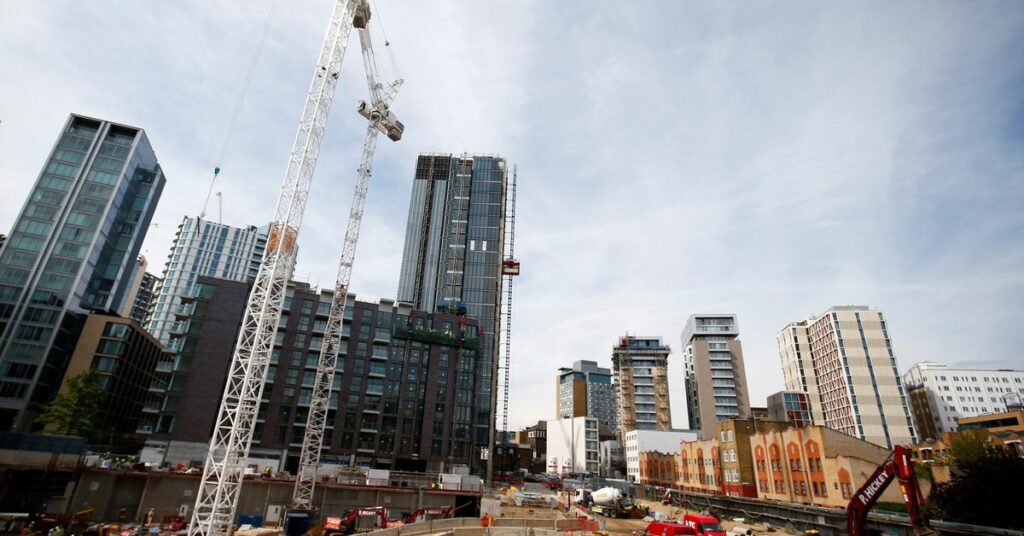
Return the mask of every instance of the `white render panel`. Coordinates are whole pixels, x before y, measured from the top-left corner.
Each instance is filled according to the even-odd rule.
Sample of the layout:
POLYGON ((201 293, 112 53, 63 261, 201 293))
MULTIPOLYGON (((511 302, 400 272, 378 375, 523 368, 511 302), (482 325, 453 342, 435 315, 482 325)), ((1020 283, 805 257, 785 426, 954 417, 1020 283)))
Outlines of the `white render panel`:
POLYGON ((597 418, 580 417, 546 421, 546 449, 545 457, 550 465, 551 461, 555 458, 557 466, 556 472, 560 474, 569 473, 591 473, 596 475, 599 470, 600 442, 598 436, 598 422, 597 418))

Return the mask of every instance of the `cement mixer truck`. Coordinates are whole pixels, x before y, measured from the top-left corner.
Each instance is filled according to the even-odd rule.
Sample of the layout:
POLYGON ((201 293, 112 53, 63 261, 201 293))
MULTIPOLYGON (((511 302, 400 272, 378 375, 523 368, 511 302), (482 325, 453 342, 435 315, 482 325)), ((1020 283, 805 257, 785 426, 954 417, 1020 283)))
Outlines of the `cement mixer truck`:
POLYGON ((579 500, 578 503, 584 505, 589 505, 593 513, 609 517, 622 518, 643 518, 643 509, 636 505, 632 498, 626 497, 620 488, 606 487, 595 491, 589 492, 585 500, 579 500))

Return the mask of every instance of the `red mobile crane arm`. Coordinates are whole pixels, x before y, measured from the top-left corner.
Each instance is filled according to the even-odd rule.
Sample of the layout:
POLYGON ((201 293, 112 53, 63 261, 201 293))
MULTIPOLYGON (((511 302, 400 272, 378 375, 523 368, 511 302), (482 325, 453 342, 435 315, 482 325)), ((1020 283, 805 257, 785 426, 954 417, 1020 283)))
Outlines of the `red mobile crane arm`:
POLYGON ((359 518, 365 516, 378 518, 376 522, 379 528, 387 528, 388 524, 388 515, 386 507, 369 507, 359 508, 352 511, 343 519, 339 517, 329 517, 325 520, 323 536, 333 536, 339 534, 351 534, 356 531, 359 518))
POLYGON ((450 506, 428 506, 419 509, 411 513, 404 521, 405 525, 423 521, 429 521, 437 519, 447 519, 452 517, 454 508, 450 506))
POLYGON ((908 449, 897 444, 891 454, 876 470, 860 489, 854 493, 848 505, 848 535, 853 536, 861 536, 866 535, 865 525, 869 511, 889 484, 895 479, 899 480, 901 490, 915 534, 920 535, 929 535, 935 533, 930 529, 928 520, 923 511, 923 499, 908 449))

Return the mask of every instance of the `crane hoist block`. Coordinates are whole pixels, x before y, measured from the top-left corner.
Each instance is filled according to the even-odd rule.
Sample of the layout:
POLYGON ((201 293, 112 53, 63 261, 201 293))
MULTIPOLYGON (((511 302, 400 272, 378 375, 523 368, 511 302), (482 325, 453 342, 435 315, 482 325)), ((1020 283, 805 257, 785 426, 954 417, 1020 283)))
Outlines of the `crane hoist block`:
POLYGON ((359 0, 353 11, 352 26, 358 29, 364 29, 366 28, 371 16, 369 4, 366 0, 359 0))

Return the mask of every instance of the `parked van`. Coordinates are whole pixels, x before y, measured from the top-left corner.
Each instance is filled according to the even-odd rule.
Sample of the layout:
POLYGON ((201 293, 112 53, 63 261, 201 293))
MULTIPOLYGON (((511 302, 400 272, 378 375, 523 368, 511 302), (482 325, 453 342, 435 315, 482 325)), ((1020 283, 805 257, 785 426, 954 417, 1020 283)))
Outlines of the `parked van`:
POLYGON ((671 522, 654 521, 649 524, 645 530, 646 536, 669 536, 694 535, 696 531, 692 528, 681 523, 671 522))

